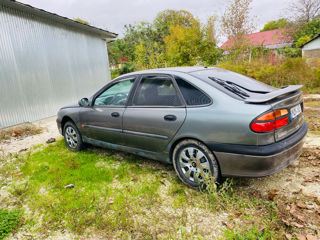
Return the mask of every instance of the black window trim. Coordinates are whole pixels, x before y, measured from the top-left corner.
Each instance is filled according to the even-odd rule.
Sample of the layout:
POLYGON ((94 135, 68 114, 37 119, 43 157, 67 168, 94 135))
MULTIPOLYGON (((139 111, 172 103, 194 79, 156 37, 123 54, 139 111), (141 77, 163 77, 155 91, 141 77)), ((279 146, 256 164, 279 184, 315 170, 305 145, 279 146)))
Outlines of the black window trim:
MULTIPOLYGON (((174 79, 176 77, 182 78, 181 79, 184 81, 188 83, 201 92, 210 99, 210 103, 198 105, 188 105, 185 100, 181 92, 180 92, 183 98, 184 102, 185 102, 186 108, 193 108, 206 107, 212 105, 214 101, 213 100, 210 96, 201 89, 200 89, 194 84, 182 77, 177 75, 173 75, 174 79)), ((180 89, 178 85, 179 91, 181 90, 180 89)))
POLYGON ((95 108, 126 108, 131 95, 135 85, 136 85, 136 83, 139 79, 139 75, 128 75, 130 76, 125 76, 117 78, 113 80, 100 89, 100 90, 93 95, 92 100, 90 107, 95 108), (105 105, 95 106, 94 104, 97 97, 98 97, 104 92, 116 84, 123 81, 129 80, 133 79, 134 79, 134 81, 128 94, 128 97, 126 102, 125 105, 105 105))
POLYGON ((174 75, 163 73, 147 73, 143 74, 140 74, 140 76, 135 87, 135 90, 130 101, 127 106, 129 108, 186 108, 186 104, 178 86, 173 76, 174 75), (143 78, 150 76, 159 76, 166 77, 170 78, 174 86, 177 93, 179 99, 182 104, 182 105, 177 106, 157 105, 133 105, 133 101, 136 95, 138 87, 139 87, 143 78))

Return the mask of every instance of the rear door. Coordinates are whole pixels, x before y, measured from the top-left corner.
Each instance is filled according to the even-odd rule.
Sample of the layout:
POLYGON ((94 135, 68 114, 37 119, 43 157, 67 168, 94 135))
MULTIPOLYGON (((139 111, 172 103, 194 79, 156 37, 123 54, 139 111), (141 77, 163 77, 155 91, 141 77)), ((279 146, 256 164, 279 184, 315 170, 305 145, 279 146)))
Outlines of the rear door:
POLYGON ((142 76, 131 101, 131 102, 126 109, 123 116, 123 123, 124 145, 149 151, 158 152, 163 151, 170 141, 184 122, 186 115, 186 109, 182 98, 175 81, 171 76, 162 74, 155 74, 151 75, 144 75, 142 76))
POLYGON ((123 115, 129 94, 135 80, 135 77, 132 77, 119 80, 112 85, 103 90, 94 100, 93 105, 90 107, 85 108, 80 111, 80 118, 82 123, 84 135, 90 138, 110 143, 117 144, 121 144, 122 136, 122 123, 123 115))

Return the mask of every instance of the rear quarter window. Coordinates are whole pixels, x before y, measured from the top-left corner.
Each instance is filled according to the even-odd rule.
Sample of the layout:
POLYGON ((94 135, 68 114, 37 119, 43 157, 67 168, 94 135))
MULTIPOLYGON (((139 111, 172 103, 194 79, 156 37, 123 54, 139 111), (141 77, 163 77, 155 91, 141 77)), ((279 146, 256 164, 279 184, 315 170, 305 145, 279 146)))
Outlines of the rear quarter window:
POLYGON ((175 76, 175 79, 182 94, 187 106, 196 106, 207 105, 211 103, 211 100, 206 94, 183 79, 179 77, 175 76))

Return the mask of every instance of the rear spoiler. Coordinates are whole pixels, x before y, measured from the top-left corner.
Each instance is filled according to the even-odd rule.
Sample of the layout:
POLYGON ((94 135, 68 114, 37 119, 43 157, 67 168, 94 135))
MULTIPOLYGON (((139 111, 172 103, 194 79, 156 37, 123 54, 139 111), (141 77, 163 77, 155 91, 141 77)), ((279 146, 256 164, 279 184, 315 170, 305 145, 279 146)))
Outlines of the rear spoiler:
POLYGON ((265 94, 259 94, 259 96, 255 95, 256 96, 249 97, 244 100, 246 104, 247 103, 262 103, 267 102, 278 97, 289 93, 294 92, 303 87, 303 85, 290 85, 285 87, 265 94))

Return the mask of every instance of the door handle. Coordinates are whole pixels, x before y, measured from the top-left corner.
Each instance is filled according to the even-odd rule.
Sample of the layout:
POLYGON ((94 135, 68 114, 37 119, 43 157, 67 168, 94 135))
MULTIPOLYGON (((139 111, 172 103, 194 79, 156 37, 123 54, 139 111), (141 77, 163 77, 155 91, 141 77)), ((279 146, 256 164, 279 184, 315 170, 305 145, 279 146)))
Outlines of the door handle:
POLYGON ((174 121, 178 118, 174 115, 165 115, 164 118, 164 120, 169 121, 174 121))
POLYGON ((110 114, 112 115, 110 116, 115 117, 119 117, 121 115, 117 112, 114 112, 110 114))

